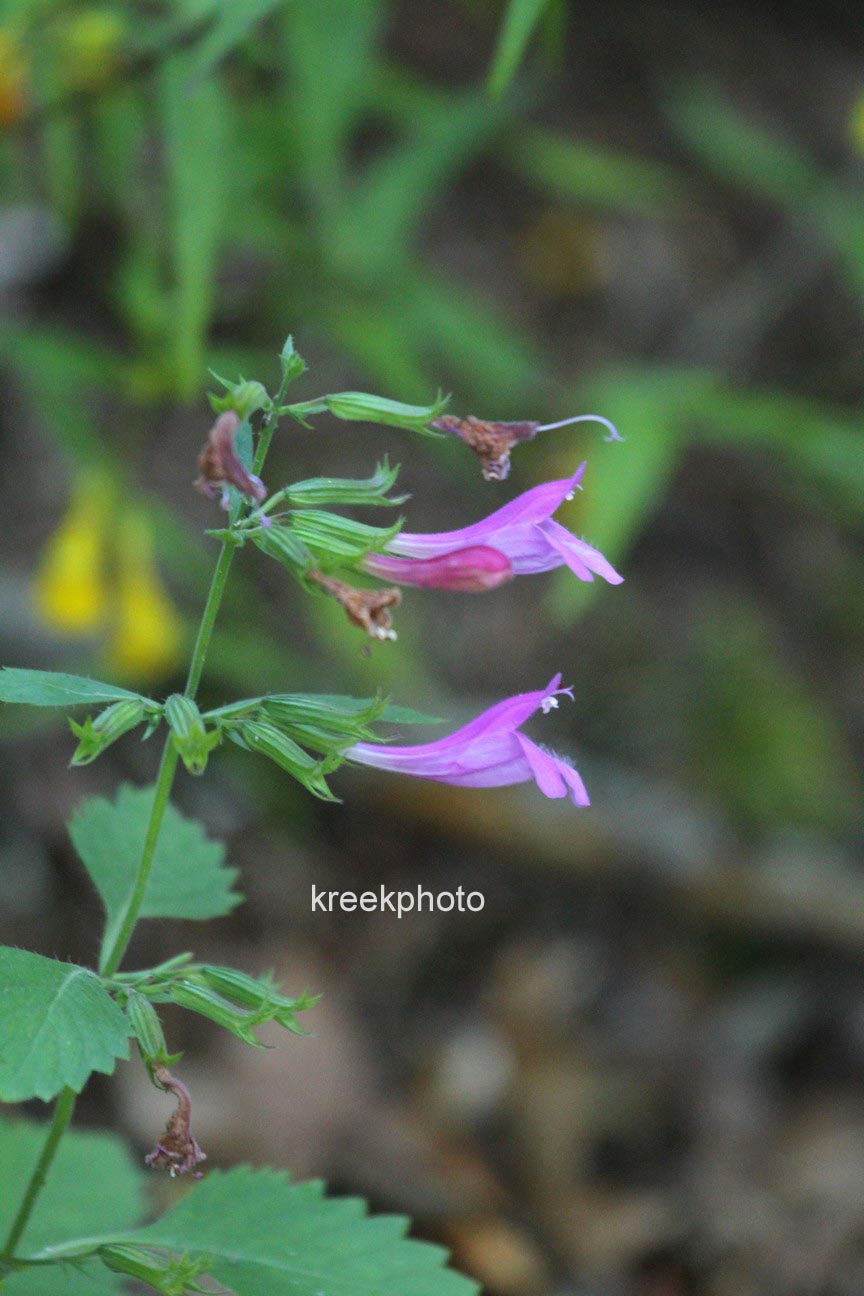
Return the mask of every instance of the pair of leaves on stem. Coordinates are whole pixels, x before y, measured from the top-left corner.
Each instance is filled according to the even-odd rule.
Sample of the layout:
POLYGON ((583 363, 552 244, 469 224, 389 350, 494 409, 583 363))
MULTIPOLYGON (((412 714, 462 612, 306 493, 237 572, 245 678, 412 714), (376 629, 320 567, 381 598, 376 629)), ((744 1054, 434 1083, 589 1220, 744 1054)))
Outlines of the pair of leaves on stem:
MULTIPOLYGON (((255 1028, 271 1021, 296 1034, 304 1034, 295 1017, 315 1002, 307 995, 287 997, 267 978, 256 978, 234 969, 190 962, 191 956, 181 956, 163 967, 140 973, 116 974, 108 983, 89 969, 14 948, 0 948, 0 1101, 52 1100, 65 1086, 79 1092, 92 1072, 112 1073, 116 1060, 129 1057, 128 1039, 134 1035, 147 1062, 170 1062, 153 1004, 171 1002, 209 1018, 247 1043, 261 1047, 255 1028)), ((223 846, 206 838, 200 826, 168 805, 141 914, 142 918, 208 919, 226 914, 242 899, 233 889, 236 870, 225 867, 223 846)), ((100 965, 104 962, 127 910, 152 805, 153 790, 122 786, 114 803, 98 797, 85 800, 70 822, 71 839, 104 903, 107 918, 100 965)))
MULTIPOLYGON (((0 948, 0 1101, 16 1102, 36 1097, 49 1101, 65 1087, 80 1091, 91 1072, 112 1073, 116 1059, 129 1057, 130 1022, 97 974, 85 968, 15 949, 0 948)), ((242 898, 232 889, 237 871, 224 866, 224 847, 207 839, 200 826, 168 805, 141 914, 142 918, 208 919, 228 913, 242 898)), ((97 797, 85 800, 69 825, 73 842, 103 902, 107 914, 100 963, 110 949, 127 911, 153 800, 153 788, 135 789, 124 785, 114 803, 97 797)))
MULTIPOLYGON (((124 1275, 134 1275, 168 1296, 180 1296, 187 1291, 232 1292, 240 1296, 382 1296, 473 1296, 476 1285, 445 1267, 446 1253, 440 1248, 404 1238, 408 1221, 399 1217, 368 1217, 362 1200, 325 1198, 321 1183, 291 1184, 285 1174, 241 1168, 224 1173, 214 1171, 155 1222, 140 1226, 147 1211, 144 1190, 145 1179, 119 1140, 105 1134, 71 1131, 62 1142, 48 1180, 18 1248, 17 1257, 34 1265, 13 1270, 4 1280, 3 1296, 49 1296, 61 1289, 65 1296, 120 1296, 124 1275)), ((17 1171, 0 1177, 0 1236, 5 1236, 19 1204, 20 1185, 32 1171, 44 1143, 44 1128, 26 1120, 0 1121, 0 1163, 17 1171)))

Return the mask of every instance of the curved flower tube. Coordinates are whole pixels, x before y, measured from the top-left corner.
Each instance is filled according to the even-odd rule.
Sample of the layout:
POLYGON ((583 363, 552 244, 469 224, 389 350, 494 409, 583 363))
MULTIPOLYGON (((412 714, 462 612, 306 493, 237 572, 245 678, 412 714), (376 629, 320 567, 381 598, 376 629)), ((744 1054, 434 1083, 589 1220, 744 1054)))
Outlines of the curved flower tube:
POLYGON ((479 592, 496 587, 513 577, 514 573, 509 559, 498 550, 487 545, 474 545, 425 558, 416 558, 386 554, 369 554, 363 561, 363 569, 373 575, 398 584, 460 592, 479 592))
POLYGON ((381 769, 463 787, 489 787, 509 785, 534 780, 541 791, 549 798, 569 796, 574 805, 585 806, 591 803, 579 773, 566 761, 541 748, 520 732, 521 726, 539 709, 545 713, 558 705, 557 697, 562 694, 572 697, 572 689, 560 687, 561 675, 557 674, 543 690, 513 696, 493 706, 468 724, 447 737, 430 743, 401 747, 364 743, 355 744, 342 752, 346 759, 381 769))
MULTIPOLYGON (((581 581, 593 581, 595 573, 611 584, 620 584, 623 579, 600 552, 552 520, 552 515, 565 499, 571 498, 578 486, 586 466, 584 462, 572 477, 543 484, 528 490, 478 523, 450 532, 419 534, 401 532, 386 545, 387 553, 415 559, 433 559, 475 546, 489 547, 508 559, 513 575, 533 574, 553 569, 566 564, 581 581)), ((384 575, 381 555, 369 555, 363 564, 370 573, 384 575)), ((387 579, 401 579, 394 573, 387 573, 387 579)))

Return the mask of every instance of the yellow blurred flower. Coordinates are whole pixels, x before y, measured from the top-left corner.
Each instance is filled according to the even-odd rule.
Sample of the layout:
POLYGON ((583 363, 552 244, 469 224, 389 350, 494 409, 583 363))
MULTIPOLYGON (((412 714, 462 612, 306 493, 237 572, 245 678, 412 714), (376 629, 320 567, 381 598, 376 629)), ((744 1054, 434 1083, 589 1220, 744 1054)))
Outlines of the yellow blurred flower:
POLYGON ((43 619, 53 628, 67 635, 92 635, 98 632, 105 622, 108 604, 108 590, 106 580, 106 544, 113 507, 111 481, 98 470, 84 471, 77 477, 68 511, 46 546, 36 577, 34 591, 36 606, 43 619))
POLYGON ((163 585, 156 564, 152 524, 144 510, 129 508, 111 477, 98 470, 84 470, 76 478, 68 511, 46 547, 33 584, 36 609, 48 626, 64 635, 104 638, 106 667, 120 678, 137 682, 166 673, 178 665, 183 634, 181 621, 163 585))
POLYGON ((9 27, 0 26, 0 129, 16 125, 21 119, 26 108, 29 64, 21 42, 9 27))
POLYGON ((125 26, 123 16, 105 8, 88 9, 64 22, 59 39, 63 77, 68 87, 86 91, 99 90, 114 79, 120 67, 121 49, 125 26))
POLYGON ((155 562, 152 528, 147 516, 142 511, 127 511, 120 516, 116 533, 117 585, 115 612, 107 654, 108 665, 120 676, 140 679, 163 674, 178 664, 183 637, 182 623, 162 584, 155 562))

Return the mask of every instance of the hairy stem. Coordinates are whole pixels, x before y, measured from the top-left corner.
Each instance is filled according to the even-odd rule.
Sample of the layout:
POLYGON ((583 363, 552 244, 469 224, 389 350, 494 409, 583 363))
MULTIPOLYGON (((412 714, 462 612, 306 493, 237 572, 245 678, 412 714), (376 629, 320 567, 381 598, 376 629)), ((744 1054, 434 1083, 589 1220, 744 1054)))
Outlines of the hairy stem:
MULTIPOLYGON (((134 931, 147 890, 165 812, 170 796, 179 757, 169 735, 164 747, 157 776, 155 794, 134 886, 117 933, 109 948, 100 961, 100 974, 104 977, 112 977, 120 966, 134 931)), ((42 1189, 61 1140, 71 1120, 76 1100, 75 1092, 67 1087, 60 1094, 40 1157, 32 1173, 0 1258, 11 1260, 42 1189)), ((193 649, 185 691, 186 697, 195 698, 236 546, 232 537, 222 543, 193 649)), ((255 473, 260 474, 278 419, 277 411, 286 385, 284 381, 272 409, 261 427, 253 467, 255 473)))

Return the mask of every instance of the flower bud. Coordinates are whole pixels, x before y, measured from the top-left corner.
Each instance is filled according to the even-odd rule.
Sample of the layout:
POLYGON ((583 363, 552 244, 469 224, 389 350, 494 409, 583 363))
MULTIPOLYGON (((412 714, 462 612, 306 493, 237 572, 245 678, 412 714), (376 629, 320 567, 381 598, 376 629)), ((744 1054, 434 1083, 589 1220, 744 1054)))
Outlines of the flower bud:
POLYGON ((280 362, 283 380, 283 386, 286 387, 293 381, 304 373, 307 367, 305 362, 294 348, 292 335, 288 335, 280 355, 280 362))
POLYGON ((229 411, 235 412, 241 420, 248 419, 252 414, 265 407, 269 401, 268 393, 260 381, 243 381, 228 385, 224 395, 218 396, 211 393, 209 397, 212 408, 218 413, 229 411))
POLYGON ((384 554, 370 554, 362 561, 364 570, 382 579, 420 588, 431 588, 457 592, 479 592, 495 588, 510 579, 514 574, 509 558, 490 546, 476 545, 427 559, 407 558, 384 554))

